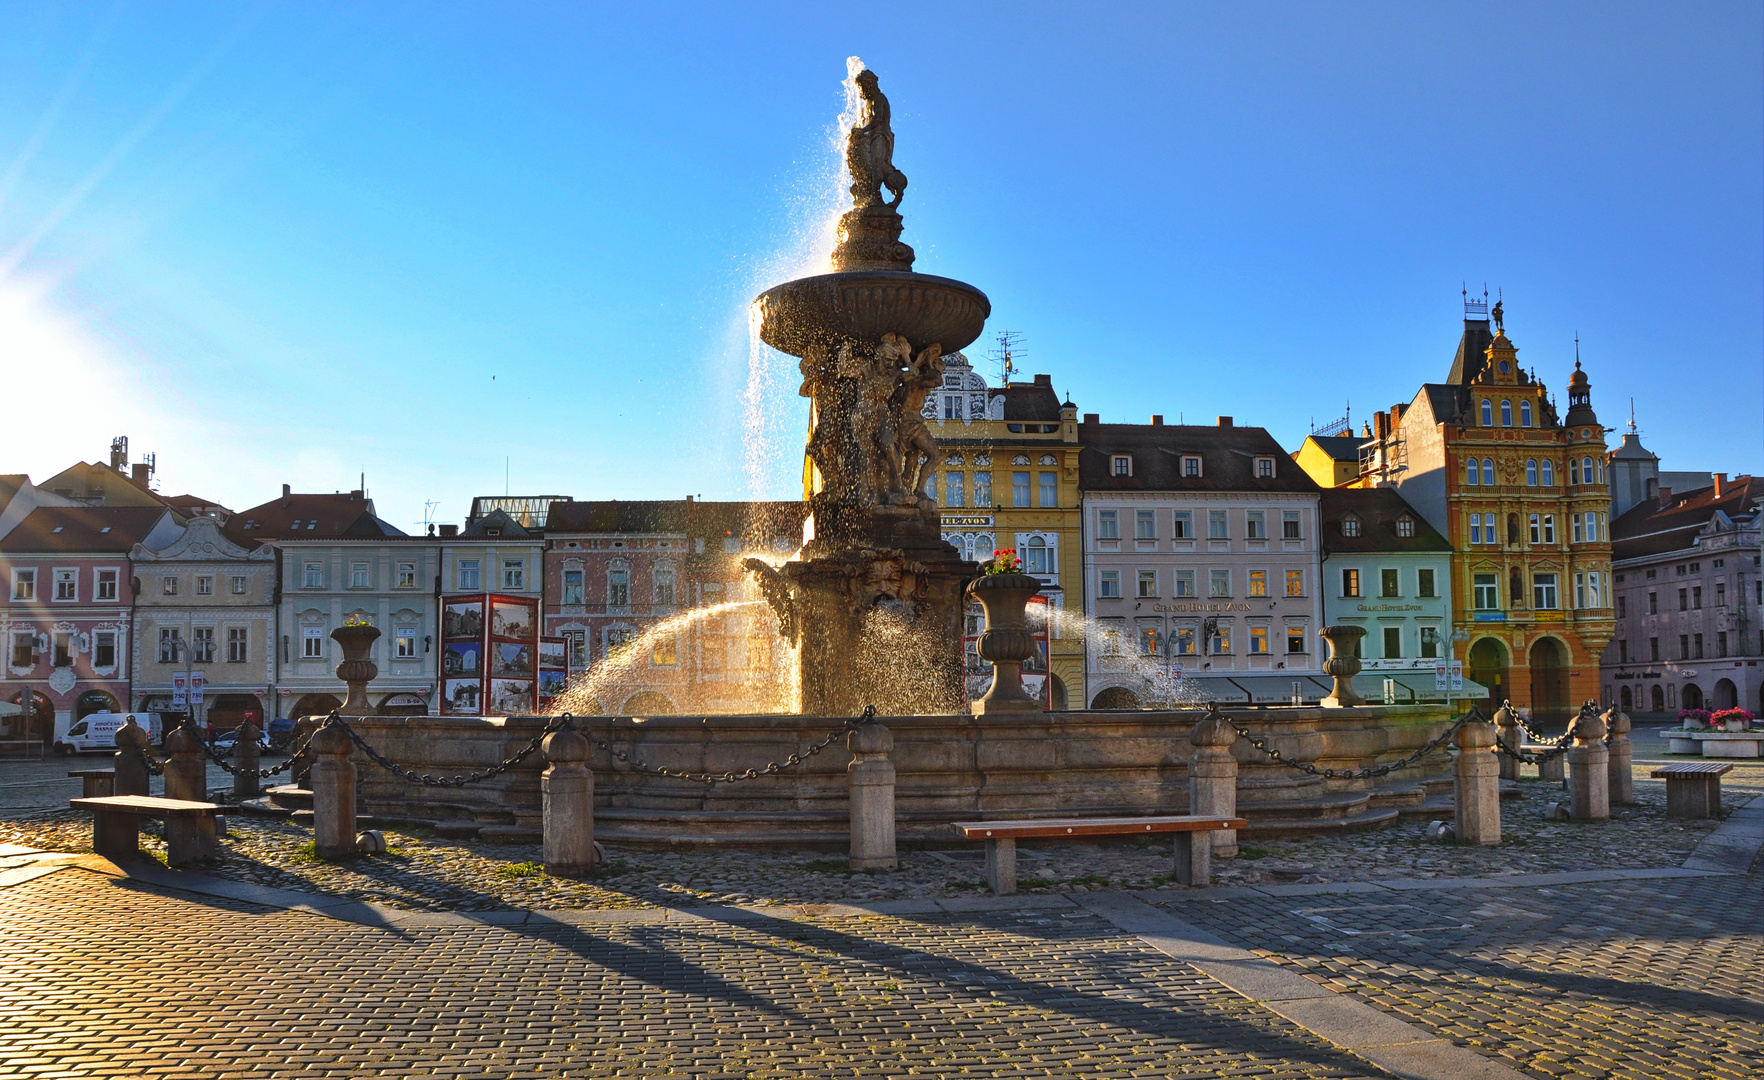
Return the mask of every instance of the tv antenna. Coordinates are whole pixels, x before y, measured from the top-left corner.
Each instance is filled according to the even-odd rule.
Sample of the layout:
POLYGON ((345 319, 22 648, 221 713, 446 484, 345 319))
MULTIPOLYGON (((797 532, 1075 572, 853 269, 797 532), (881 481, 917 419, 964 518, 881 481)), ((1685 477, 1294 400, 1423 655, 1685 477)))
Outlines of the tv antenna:
POLYGON ((1027 353, 1022 347, 1023 333, 1014 331, 1003 330, 998 333, 993 352, 989 359, 999 365, 999 385, 1004 386, 1009 384, 1011 375, 1019 370, 1015 362, 1027 353))

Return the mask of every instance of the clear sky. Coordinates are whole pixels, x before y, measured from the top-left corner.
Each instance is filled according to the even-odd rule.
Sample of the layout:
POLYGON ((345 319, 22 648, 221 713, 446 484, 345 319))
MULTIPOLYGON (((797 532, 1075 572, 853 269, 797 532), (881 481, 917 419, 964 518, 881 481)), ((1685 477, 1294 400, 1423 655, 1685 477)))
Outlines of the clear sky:
POLYGON ((0 467, 42 478, 79 459, 101 461, 114 434, 158 455, 161 487, 245 506, 296 490, 369 489, 394 525, 462 519, 473 494, 564 494, 584 498, 795 496, 806 412, 791 359, 749 353, 746 301, 821 256, 839 193, 835 136, 847 55, 862 56, 891 98, 916 268, 976 283, 994 304, 988 331, 1021 331, 1024 373, 1045 372, 1085 410, 1115 421, 1224 415, 1269 428, 1289 449, 1351 402, 1356 424, 1446 374, 1461 326, 1461 285, 1501 291, 1519 357, 1563 397, 1578 333, 1600 418, 1621 429, 1632 397, 1645 442, 1669 468, 1757 473, 1764 465, 1764 27, 1759 4, 853 4, 41 3, 13 0, 0 14, 0 467))

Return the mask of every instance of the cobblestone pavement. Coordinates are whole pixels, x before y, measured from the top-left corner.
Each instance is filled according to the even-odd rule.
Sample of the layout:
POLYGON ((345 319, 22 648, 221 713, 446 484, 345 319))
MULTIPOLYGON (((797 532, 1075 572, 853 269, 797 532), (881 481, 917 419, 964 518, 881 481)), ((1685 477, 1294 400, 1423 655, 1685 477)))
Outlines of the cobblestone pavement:
POLYGON ((1071 910, 787 920, 750 916, 732 920, 380 929, 218 900, 197 902, 65 869, 0 892, 0 1076, 302 1077, 427 1076, 509 1077, 604 1076, 778 1077, 1124 1076, 1385 1077, 1385 1073, 1270 1013, 1086 912, 1071 910))

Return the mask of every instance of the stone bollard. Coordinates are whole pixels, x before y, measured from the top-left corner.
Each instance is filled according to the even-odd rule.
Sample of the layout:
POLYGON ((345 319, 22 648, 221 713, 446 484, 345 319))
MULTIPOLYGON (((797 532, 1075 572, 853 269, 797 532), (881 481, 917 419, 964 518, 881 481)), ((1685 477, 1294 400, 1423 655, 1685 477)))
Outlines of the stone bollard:
POLYGON ((164 771, 164 794, 166 798, 202 802, 207 802, 207 769, 202 750, 201 737, 191 725, 181 724, 164 738, 164 745, 167 755, 164 771))
MULTIPOLYGON (((1208 714, 1190 731, 1189 740, 1195 748, 1189 763, 1190 815, 1236 817, 1236 787, 1238 768, 1232 749, 1238 738, 1237 732, 1214 704, 1209 707, 1208 714)), ((1238 854, 1237 830, 1217 830, 1212 833, 1212 852, 1219 858, 1232 858, 1238 854)), ((1178 837, 1176 843, 1183 844, 1184 838, 1178 837)))
POLYGON ((1609 753, 1603 741, 1606 733, 1605 723, 1589 705, 1581 710, 1573 725, 1574 743, 1566 753, 1569 769, 1569 788, 1572 818, 1577 821, 1601 821, 1610 819, 1609 776, 1609 753))
POLYGON ((883 725, 870 717, 847 736, 847 744, 853 756, 848 766, 850 817, 850 867, 854 869, 883 869, 898 867, 894 797, 896 771, 888 756, 893 746, 892 733, 883 725))
POLYGON ((1634 746, 1628 733, 1632 724, 1626 713, 1614 706, 1603 715, 1609 734, 1607 739, 1609 780, 1608 784, 1609 800, 1612 805, 1636 805, 1634 788, 1633 763, 1634 746))
POLYGON ((119 796, 130 795, 149 796, 150 772, 143 759, 149 744, 149 734, 137 724, 131 713, 115 735, 117 750, 114 756, 114 774, 113 794, 119 796))
POLYGON ((1479 719, 1471 719, 1462 724, 1454 736, 1457 752, 1454 770, 1454 797, 1455 809, 1453 829, 1457 838, 1466 843, 1488 846, 1497 845, 1501 840, 1500 798, 1499 787, 1501 764, 1495 745, 1496 731, 1492 725, 1479 719))
MULTIPOLYGON (((1503 702, 1495 714, 1494 723, 1500 743, 1517 753, 1523 749, 1524 739, 1516 713, 1509 702, 1503 702)), ((1499 779, 1516 781, 1520 779, 1522 762, 1517 758, 1497 751, 1499 755, 1499 779)))
POLYGON ((570 727, 547 734, 542 743, 542 751, 548 763, 541 777, 543 817, 543 861, 546 872, 555 875, 578 875, 591 870, 595 864, 593 806, 594 778, 586 764, 591 749, 588 740, 570 727))
POLYGON ((315 759, 310 775, 310 784, 313 795, 314 828, 317 856, 329 859, 344 858, 356 853, 356 768, 349 760, 352 742, 340 724, 330 723, 314 734, 309 744, 315 759))
POLYGON ((256 774, 261 762, 260 731, 248 720, 243 722, 236 728, 234 763, 236 770, 233 780, 235 797, 239 800, 257 797, 260 793, 260 779, 256 774))

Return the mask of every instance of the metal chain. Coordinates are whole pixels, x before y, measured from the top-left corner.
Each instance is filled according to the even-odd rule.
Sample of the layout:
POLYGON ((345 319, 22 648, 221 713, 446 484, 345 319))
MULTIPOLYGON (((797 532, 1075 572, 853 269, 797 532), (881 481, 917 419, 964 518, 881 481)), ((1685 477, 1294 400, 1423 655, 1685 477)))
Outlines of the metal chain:
POLYGON ((1330 779, 1368 779, 1380 777, 1407 767, 1433 753, 1446 743, 1457 730, 1472 719, 1481 719, 1479 712, 1475 708, 1460 718, 1448 728, 1420 749, 1400 761, 1377 767, 1368 767, 1356 770, 1339 770, 1332 768, 1318 768, 1314 763, 1290 761, 1278 751, 1252 735, 1234 722, 1228 721, 1237 734, 1274 762, 1312 775, 1330 779))
POLYGON ((211 743, 204 741, 202 744, 207 755, 212 762, 234 777, 254 775, 262 780, 292 769, 301 755, 308 749, 315 731, 309 733, 306 740, 297 748, 290 749, 287 759, 280 765, 265 769, 247 770, 228 763, 225 759, 227 755, 215 750, 211 743))
POLYGON ((554 732, 575 727, 572 714, 564 714, 553 721, 521 750, 492 767, 469 774, 444 777, 416 773, 391 761, 368 743, 347 721, 334 712, 323 726, 338 724, 357 747, 378 765, 409 783, 443 787, 461 787, 493 777, 514 767, 539 749, 544 738, 554 732))
POLYGON ((155 763, 140 747, 134 747, 133 753, 150 775, 163 775, 165 767, 165 762, 155 763))
POLYGON ((1533 753, 1511 748, 1497 735, 1496 744, 1499 751, 1520 762, 1528 764, 1541 764, 1561 755, 1571 749, 1578 727, 1580 718, 1578 714, 1559 741, 1555 743, 1545 743, 1552 748, 1542 753, 1533 753))
POLYGON ((774 774, 802 763, 806 758, 815 756, 841 736, 854 732, 861 724, 875 720, 875 707, 867 705, 862 715, 851 719, 820 741, 798 754, 792 754, 781 761, 769 763, 762 768, 751 768, 741 772, 697 773, 654 766, 633 759, 623 751, 615 750, 608 741, 599 739, 594 740, 596 746, 606 751, 615 759, 639 772, 709 785, 737 782, 774 774))

